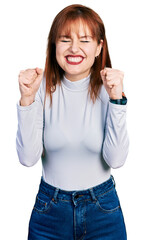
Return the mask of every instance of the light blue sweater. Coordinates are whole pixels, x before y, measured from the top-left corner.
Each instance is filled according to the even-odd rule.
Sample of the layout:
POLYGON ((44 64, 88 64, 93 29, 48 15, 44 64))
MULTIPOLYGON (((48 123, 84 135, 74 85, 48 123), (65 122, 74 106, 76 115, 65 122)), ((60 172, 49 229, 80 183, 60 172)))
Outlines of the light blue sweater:
POLYGON ((129 142, 126 126, 126 113, 127 105, 118 105, 109 102, 109 97, 103 85, 102 85, 99 97, 94 104, 90 99, 88 94, 88 88, 90 77, 73 82, 63 77, 60 87, 58 84, 56 90, 53 94, 52 108, 49 107, 50 99, 47 97, 44 115, 45 117, 45 125, 43 133, 44 122, 43 115, 43 108, 45 92, 45 78, 43 77, 42 81, 33 103, 28 106, 21 106, 17 101, 18 127, 16 141, 16 147, 19 159, 22 164, 29 167, 35 165, 40 158, 42 159, 42 174, 44 181, 54 186, 64 190, 84 190, 97 185, 107 180, 110 176, 111 168, 117 168, 122 166, 127 158, 129 142), (43 143, 45 150, 45 158, 42 157, 43 147, 43 143))

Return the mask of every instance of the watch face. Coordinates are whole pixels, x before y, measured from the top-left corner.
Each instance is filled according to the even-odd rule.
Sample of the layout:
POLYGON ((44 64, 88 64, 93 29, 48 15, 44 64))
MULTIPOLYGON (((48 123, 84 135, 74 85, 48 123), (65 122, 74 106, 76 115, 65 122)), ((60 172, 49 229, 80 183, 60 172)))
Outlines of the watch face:
POLYGON ((121 96, 124 97, 120 100, 122 100, 122 105, 125 105, 127 102, 127 98, 125 96, 121 96))

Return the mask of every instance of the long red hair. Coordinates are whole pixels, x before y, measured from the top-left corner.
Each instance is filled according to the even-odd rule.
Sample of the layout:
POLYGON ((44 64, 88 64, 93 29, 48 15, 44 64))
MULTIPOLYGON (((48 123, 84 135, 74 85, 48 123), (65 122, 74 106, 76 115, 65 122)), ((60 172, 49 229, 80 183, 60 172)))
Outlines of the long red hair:
POLYGON ((102 84, 102 80, 100 75, 100 71, 106 67, 112 67, 108 49, 106 37, 105 32, 105 28, 103 22, 98 14, 90 8, 79 4, 75 4, 68 6, 59 12, 56 16, 52 24, 48 37, 48 41, 46 53, 46 60, 44 72, 44 76, 46 79, 46 90, 45 101, 46 99, 46 95, 50 95, 50 105, 52 105, 52 94, 56 89, 56 84, 61 84, 61 80, 65 71, 58 65, 56 58, 56 42, 63 31, 67 36, 69 32, 70 34, 72 23, 77 30, 77 24, 79 19, 85 25, 87 25, 91 32, 94 39, 96 39, 99 45, 103 39, 103 45, 100 53, 98 57, 94 59, 94 63, 91 68, 91 72, 89 88, 90 97, 94 103, 99 94, 99 91, 102 84))

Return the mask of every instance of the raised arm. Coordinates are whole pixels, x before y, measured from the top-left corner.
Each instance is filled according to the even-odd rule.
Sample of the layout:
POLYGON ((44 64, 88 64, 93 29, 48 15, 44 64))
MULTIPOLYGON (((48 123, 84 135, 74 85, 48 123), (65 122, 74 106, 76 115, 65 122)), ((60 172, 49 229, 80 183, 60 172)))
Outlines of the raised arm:
POLYGON ((106 119, 105 130, 105 134, 103 148, 103 155, 104 159, 110 167, 114 168, 118 168, 122 166, 124 164, 128 154, 129 146, 129 140, 127 130, 126 122, 126 118, 127 104, 123 105, 120 103, 124 104, 123 99, 122 90, 123 92, 123 83, 124 73, 121 71, 115 69, 109 68, 105 68, 105 69, 101 71, 101 75, 103 82, 104 87, 105 87, 108 100, 108 106, 106 119))
POLYGON ((42 78, 43 74, 43 70, 36 68, 38 69, 30 69, 20 72, 19 77, 19 85, 21 94, 21 98, 19 102, 17 102, 17 111, 18 125, 16 137, 16 148, 20 163, 26 166, 33 166, 40 158, 42 154, 43 150, 42 134, 43 132, 43 105, 44 101, 43 84, 42 78))
POLYGON ((129 146, 129 140, 127 131, 126 120, 126 115, 127 105, 120 105, 109 102, 108 105, 107 117, 106 121, 105 130, 105 135, 103 147, 103 157, 104 159, 111 168, 118 168, 122 166, 125 162, 128 154, 129 146))

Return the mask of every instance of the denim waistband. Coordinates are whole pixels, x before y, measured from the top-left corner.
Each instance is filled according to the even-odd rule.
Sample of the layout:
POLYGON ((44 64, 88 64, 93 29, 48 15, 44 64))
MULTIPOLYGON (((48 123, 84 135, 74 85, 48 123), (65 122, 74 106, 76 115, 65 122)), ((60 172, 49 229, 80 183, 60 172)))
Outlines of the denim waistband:
POLYGON ((69 191, 63 190, 59 188, 53 186, 47 183, 43 180, 43 177, 41 177, 40 188, 39 186, 40 191, 41 191, 53 198, 54 201, 57 202, 57 199, 67 200, 69 201, 73 200, 74 202, 79 200, 79 198, 84 199, 89 198, 91 197, 95 202, 97 196, 101 195, 109 190, 115 186, 115 181, 113 176, 111 175, 109 179, 106 181, 96 186, 89 188, 85 190, 75 190, 69 191))

